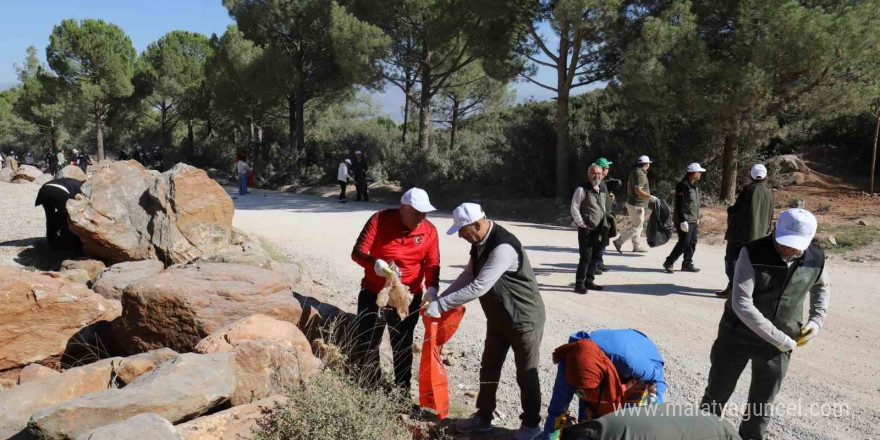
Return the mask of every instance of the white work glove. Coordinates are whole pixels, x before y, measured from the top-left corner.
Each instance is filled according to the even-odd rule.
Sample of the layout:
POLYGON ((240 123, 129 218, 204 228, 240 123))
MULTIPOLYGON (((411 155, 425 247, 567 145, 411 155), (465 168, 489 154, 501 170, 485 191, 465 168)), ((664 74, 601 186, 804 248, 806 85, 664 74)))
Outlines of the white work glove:
POLYGON ((423 299, 423 301, 433 302, 438 300, 438 289, 435 287, 428 287, 425 292, 423 299))
POLYGON ((440 318, 443 311, 441 306, 438 300, 434 300, 429 303, 426 307, 425 311, 425 315, 434 318, 440 318))
POLYGON ((680 230, 684 233, 688 233, 689 231, 689 226, 688 222, 685 221, 680 223, 680 230))
POLYGON ((388 263, 381 259, 377 259, 374 264, 374 272, 379 276, 383 277, 387 277, 391 275, 391 270, 388 263))
POLYGON ((793 351, 798 345, 796 341, 790 338, 786 337, 786 341, 780 345, 775 346, 779 351, 784 353, 787 352, 793 351))
POLYGON ((804 325, 801 329, 801 336, 796 343, 798 347, 804 346, 811 340, 816 337, 820 329, 818 324, 813 321, 809 321, 808 323, 804 325))
POLYGON ((656 203, 658 200, 659 199, 655 196, 651 195, 649 199, 650 202, 652 203, 656 203))

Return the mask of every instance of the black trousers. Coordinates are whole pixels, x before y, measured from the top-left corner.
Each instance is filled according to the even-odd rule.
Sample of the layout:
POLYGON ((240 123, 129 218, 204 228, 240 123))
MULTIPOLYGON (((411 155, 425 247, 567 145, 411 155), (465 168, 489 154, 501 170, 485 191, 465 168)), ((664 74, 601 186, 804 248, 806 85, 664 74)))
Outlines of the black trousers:
POLYGON ((688 232, 684 232, 680 229, 680 225, 676 225, 676 229, 678 234, 678 241, 666 260, 666 265, 672 265, 684 254, 683 266, 693 266, 693 258, 698 239, 698 226, 696 222, 688 222, 689 229, 688 232))
POLYGON ((496 398, 498 386, 501 376, 503 365, 507 357, 508 351, 513 350, 516 369, 516 380, 520 389, 522 412, 520 417, 524 425, 537 428, 541 420, 541 393, 538 368, 540 357, 540 346, 543 334, 543 326, 527 332, 515 332, 510 325, 494 325, 488 323, 480 371, 480 386, 476 404, 480 416, 486 420, 492 420, 497 405, 496 398))
POLYGON ((82 244, 79 238, 69 230, 68 223, 68 214, 66 208, 66 204, 69 199, 69 195, 61 189, 50 187, 45 187, 40 190, 42 194, 43 206, 46 218, 46 235, 47 241, 50 247, 56 249, 70 249, 78 251, 82 249, 82 244))
POLYGON ((340 187, 340 191, 339 200, 345 200, 346 198, 346 194, 347 182, 338 181, 338 183, 340 187))
POLYGON ((744 246, 744 244, 732 243, 728 241, 726 246, 725 263, 725 272, 727 276, 729 285, 732 285, 735 269, 739 254, 744 246))
POLYGON ((596 269, 601 259, 601 252, 603 248, 601 241, 603 240, 598 231, 584 228, 578 228, 579 261, 576 273, 576 286, 581 286, 594 281, 596 269))
POLYGON ((767 344, 759 346, 739 342, 729 336, 720 334, 713 345, 710 356, 711 364, 707 386, 700 407, 720 417, 747 363, 751 360, 752 378, 748 395, 748 403, 738 432, 744 440, 763 440, 764 433, 770 421, 771 412, 770 408, 780 388, 788 368, 791 352, 782 353, 778 349, 767 344))
POLYGON ((414 331, 419 319, 418 313, 422 295, 416 294, 410 306, 409 315, 401 320, 395 309, 386 307, 380 310, 376 303, 377 294, 364 289, 358 295, 358 312, 355 324, 357 344, 352 354, 353 362, 360 367, 368 386, 374 386, 379 385, 381 377, 379 350, 385 328, 388 327, 393 351, 393 357, 395 385, 404 391, 409 392, 411 385, 413 354, 412 348, 414 331))
POLYGON ((359 201, 364 200, 362 201, 368 202, 369 200, 368 187, 367 183, 365 179, 356 180, 355 186, 356 188, 356 200, 359 201))

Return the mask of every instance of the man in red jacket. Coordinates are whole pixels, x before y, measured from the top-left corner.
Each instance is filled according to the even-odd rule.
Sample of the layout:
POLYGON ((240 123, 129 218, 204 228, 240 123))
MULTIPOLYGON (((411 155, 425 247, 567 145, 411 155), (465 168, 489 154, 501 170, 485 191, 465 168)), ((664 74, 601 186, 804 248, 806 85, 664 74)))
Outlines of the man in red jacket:
POLYGON ((435 226, 426 219, 427 213, 435 211, 425 190, 413 187, 402 196, 400 208, 379 211, 370 218, 359 235, 352 253, 352 259, 365 269, 358 300, 357 335, 357 345, 352 356, 354 362, 361 367, 365 378, 373 384, 377 384, 381 375, 378 349, 387 323, 389 330, 393 354, 395 385, 404 392, 409 393, 411 382, 413 333, 419 318, 418 312, 423 298, 436 300, 439 283, 439 243, 435 226), (380 310, 376 304, 377 293, 384 287, 392 263, 396 266, 402 283, 409 287, 414 296, 406 318, 400 319, 395 309, 386 307, 380 310))

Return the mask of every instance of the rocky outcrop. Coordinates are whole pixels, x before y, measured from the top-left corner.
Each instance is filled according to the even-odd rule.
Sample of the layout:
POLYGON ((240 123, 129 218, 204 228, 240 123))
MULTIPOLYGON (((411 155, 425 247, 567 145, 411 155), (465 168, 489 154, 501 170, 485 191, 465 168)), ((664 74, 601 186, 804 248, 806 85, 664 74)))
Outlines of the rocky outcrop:
POLYGON ((85 285, 74 283, 65 279, 24 271, 8 266, 0 266, 0 352, 0 371, 23 366, 31 363, 47 361, 59 357, 64 351, 70 339, 84 328, 101 321, 111 321, 120 315, 119 306, 88 289, 85 285))
POLYGON ((140 440, 144 439, 155 440, 183 440, 177 429, 167 420, 155 414, 149 413, 145 413, 130 418, 120 422, 94 429, 83 434, 76 439, 79 440, 140 440))
POLYGON ((209 263, 196 263, 173 267, 157 275, 137 281, 126 288, 122 298, 122 316, 115 328, 117 339, 121 347, 132 354, 159 347, 168 347, 181 352, 191 352, 202 338, 238 320, 254 314, 262 314, 290 322, 298 322, 301 311, 299 304, 293 298, 289 283, 280 275, 271 271, 249 266, 209 263))
POLYGON ((255 438, 255 434, 269 417, 276 411, 278 407, 285 404, 288 400, 280 395, 276 395, 250 404, 238 406, 207 416, 201 417, 177 426, 178 431, 185 440, 245 440, 255 438))
POLYGON ((29 364, 21 370, 18 380, 19 385, 22 384, 61 374, 61 373, 57 371, 39 364, 29 364))
POLYGON ((71 165, 67 165, 60 171, 59 178, 70 178, 78 180, 84 182, 88 180, 88 177, 79 167, 71 165))
POLYGON ((285 393, 288 388, 295 386, 301 381, 319 372, 321 367, 321 361, 310 352, 289 347, 276 341, 262 340, 248 340, 233 347, 236 361, 236 376, 238 381, 235 392, 230 399, 232 405, 242 405, 276 394, 285 393))
POLYGON ((93 286, 94 291, 106 298, 115 299, 121 299, 124 289, 133 283, 142 279, 161 273, 165 268, 164 264, 156 260, 145 260, 120 263, 114 265, 102 272, 93 286))
POLYGON ((236 384, 234 355, 230 353, 204 355, 191 353, 181 355, 163 364, 121 389, 111 389, 93 393, 37 411, 29 420, 28 427, 42 440, 58 440, 75 439, 93 429, 122 421, 141 413, 153 413, 173 423, 177 423, 197 417, 227 401, 235 391, 236 384))
POLYGON ((194 350, 200 353, 233 352, 233 347, 246 341, 259 339, 273 341, 287 347, 303 351, 310 351, 310 344, 300 329, 291 322, 278 320, 265 315, 256 314, 235 322, 216 331, 199 342, 194 350))
POLYGON ((18 171, 14 174, 13 180, 19 180, 23 181, 32 182, 44 174, 42 171, 35 167, 30 165, 20 165, 18 171))

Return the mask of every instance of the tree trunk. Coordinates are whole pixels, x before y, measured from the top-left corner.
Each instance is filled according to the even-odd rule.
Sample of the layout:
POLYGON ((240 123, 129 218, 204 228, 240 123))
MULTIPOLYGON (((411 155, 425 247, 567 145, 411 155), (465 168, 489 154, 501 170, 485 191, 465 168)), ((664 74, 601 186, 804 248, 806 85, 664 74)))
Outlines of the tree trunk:
POLYGON ((405 88, 404 92, 405 94, 404 117, 403 122, 401 139, 404 144, 407 138, 409 118, 410 106, 410 98, 414 84, 414 82, 407 77, 405 84, 405 88))
POLYGON ((421 76, 422 80, 419 107, 419 134, 418 139, 420 151, 424 154, 430 150, 431 144, 431 100, 432 96, 431 91, 432 84, 431 79, 432 68, 431 65, 431 53, 428 49, 427 45, 423 43, 422 62, 422 71, 421 76))
POLYGON ((51 146, 53 154, 57 154, 58 140, 57 126, 55 124, 54 119, 50 119, 50 138, 51 146))
POLYGON ((187 160, 191 162, 195 154, 194 139, 194 134, 193 123, 192 119, 187 121, 188 139, 188 149, 187 160))
MULTIPOLYGON (((569 90, 567 77, 568 71, 568 55, 570 43, 568 39, 568 25, 563 23, 560 31, 559 56, 557 64, 557 108, 555 122, 557 135, 555 152, 556 156, 556 172, 555 193, 557 198, 563 200, 568 196, 569 188, 569 139, 568 112, 569 90)), ((576 58, 573 62, 577 62, 576 58)))
POLYGON ((305 96, 304 90, 300 84, 300 89, 295 98, 296 122, 295 120, 296 138, 296 142, 297 150, 301 153, 302 157, 305 157, 307 162, 311 159, 311 154, 306 149, 304 138, 304 118, 305 96))
POLYGON ((103 119, 103 115, 102 106, 95 100, 95 112, 96 134, 96 151, 97 157, 99 162, 104 160, 104 153, 103 130, 102 125, 103 119))
POLYGON ((168 108, 163 100, 161 104, 161 149, 163 156, 167 150, 167 143, 168 123, 167 118, 168 108))
POLYGON ((877 119, 874 136, 873 143, 873 150, 871 170, 870 193, 874 193, 874 189, 876 168, 877 155, 878 151, 878 135, 880 135, 880 105, 879 105, 876 113, 877 119))
POLYGON ((723 202, 729 204, 733 202, 735 196, 738 164, 738 146, 739 142, 738 135, 735 128, 734 131, 725 135, 722 155, 723 159, 722 180, 720 191, 720 197, 723 202))
POLYGON ((288 114, 289 144, 289 151, 291 152, 295 151, 296 141, 296 123, 297 119, 296 112, 296 107, 295 94, 292 93, 287 96, 288 114))
POLYGON ((459 107, 460 103, 457 99, 453 99, 453 104, 451 124, 450 135, 450 150, 454 150, 456 142, 456 138, 457 126, 459 107))

